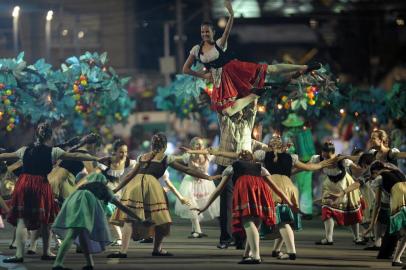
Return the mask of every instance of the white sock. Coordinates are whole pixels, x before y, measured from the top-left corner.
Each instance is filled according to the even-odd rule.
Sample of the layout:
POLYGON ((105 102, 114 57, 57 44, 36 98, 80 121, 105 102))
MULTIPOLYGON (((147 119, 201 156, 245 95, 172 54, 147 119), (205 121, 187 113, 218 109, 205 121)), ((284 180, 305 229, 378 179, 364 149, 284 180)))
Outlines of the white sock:
POLYGON ((39 230, 32 230, 34 231, 30 231, 30 239, 29 250, 33 251, 35 252, 37 248, 37 246, 38 240, 37 242, 39 232, 37 231, 39 230))
POLYGON ((292 254, 292 253, 296 254, 295 244, 294 239, 294 233, 290 225, 289 224, 285 224, 284 226, 280 228, 280 232, 284 243, 285 243, 287 249, 287 253, 292 254))
POLYGON ((333 238, 334 224, 334 220, 331 218, 328 219, 324 221, 326 236, 326 240, 330 242, 333 242, 333 238))
POLYGON ((248 241, 251 252, 254 259, 260 259, 259 240, 259 233, 257 228, 255 224, 252 219, 243 220, 243 222, 244 227, 247 237, 247 241, 248 241))

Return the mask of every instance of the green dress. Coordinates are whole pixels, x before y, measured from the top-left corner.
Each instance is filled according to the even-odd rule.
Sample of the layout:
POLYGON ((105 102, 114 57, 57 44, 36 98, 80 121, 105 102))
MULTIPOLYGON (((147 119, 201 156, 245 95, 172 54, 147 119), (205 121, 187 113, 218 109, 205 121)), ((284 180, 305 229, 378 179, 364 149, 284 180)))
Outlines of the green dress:
MULTIPOLYGON (((52 230, 63 239, 65 236, 68 229, 76 229, 83 230, 86 240, 88 243, 90 253, 98 253, 104 250, 106 245, 112 243, 109 227, 104 209, 104 205, 113 200, 114 196, 113 192, 104 184, 108 181, 102 174, 93 174, 88 177, 88 183, 80 187, 66 199, 52 227, 52 230)), ((78 242, 76 238, 75 242, 78 242)))

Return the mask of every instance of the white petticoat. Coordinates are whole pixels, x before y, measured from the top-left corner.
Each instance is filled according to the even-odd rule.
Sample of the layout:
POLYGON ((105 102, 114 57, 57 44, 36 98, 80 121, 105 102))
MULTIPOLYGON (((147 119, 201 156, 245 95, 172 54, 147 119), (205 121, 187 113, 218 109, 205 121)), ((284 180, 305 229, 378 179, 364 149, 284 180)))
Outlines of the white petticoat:
POLYGON ((180 201, 177 198, 175 205, 175 214, 183 218, 188 219, 196 217, 201 221, 211 220, 215 218, 219 217, 220 209, 220 202, 218 197, 206 211, 197 216, 197 211, 191 211, 190 208, 197 208, 202 209, 206 204, 211 194, 215 191, 216 187, 213 181, 209 181, 204 179, 197 179, 194 177, 186 175, 183 179, 181 184, 179 190, 183 197, 188 199, 191 203, 190 207, 186 205, 182 205, 180 201))

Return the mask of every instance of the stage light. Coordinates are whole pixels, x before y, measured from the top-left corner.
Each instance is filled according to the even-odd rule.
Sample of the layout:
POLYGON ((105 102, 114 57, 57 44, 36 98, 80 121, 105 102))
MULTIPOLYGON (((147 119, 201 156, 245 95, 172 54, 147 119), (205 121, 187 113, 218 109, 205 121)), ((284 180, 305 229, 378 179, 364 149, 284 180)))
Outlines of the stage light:
POLYGON ((51 10, 50 9, 47 13, 46 19, 47 21, 51 21, 53 17, 53 11, 51 10))
POLYGON ((20 7, 19 6, 15 6, 12 13, 12 16, 15 18, 19 17, 20 9, 20 7))

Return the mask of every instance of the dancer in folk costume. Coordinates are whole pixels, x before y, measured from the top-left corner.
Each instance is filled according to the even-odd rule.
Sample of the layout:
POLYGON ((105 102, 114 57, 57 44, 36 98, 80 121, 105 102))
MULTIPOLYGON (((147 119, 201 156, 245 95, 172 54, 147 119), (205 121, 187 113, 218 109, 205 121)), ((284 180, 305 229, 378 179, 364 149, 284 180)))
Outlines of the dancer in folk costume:
POLYGON ((88 154, 78 153, 70 153, 66 152, 60 148, 48 146, 50 140, 52 135, 52 129, 48 124, 44 123, 38 125, 36 132, 36 142, 28 146, 23 147, 15 152, 0 154, 0 160, 18 158, 22 159, 23 165, 23 171, 18 180, 13 194, 10 213, 8 217, 8 222, 17 227, 16 232, 16 243, 17 247, 16 256, 4 259, 3 262, 10 263, 23 262, 24 246, 26 238, 27 230, 35 230, 41 228, 43 243, 43 255, 41 258, 44 260, 54 259, 49 248, 49 226, 53 221, 56 215, 58 208, 54 200, 51 187, 47 179, 47 175, 51 172, 54 163, 59 159, 88 160, 97 160, 97 158, 88 154))
POLYGON ((114 213, 111 220, 114 224, 123 225, 124 222, 122 244, 120 252, 108 255, 109 258, 126 258, 131 235, 135 240, 144 239, 153 236, 154 242, 152 256, 172 256, 174 255, 162 249, 162 244, 164 237, 168 236, 170 231, 170 226, 172 222, 168 207, 168 202, 165 192, 158 179, 164 174, 168 166, 172 167, 187 174, 200 178, 213 180, 219 177, 209 176, 185 166, 176 161, 174 156, 166 156, 167 140, 165 134, 159 133, 152 137, 151 142, 151 152, 145 154, 140 156, 134 169, 125 178, 114 191, 115 193, 123 188, 121 202, 132 210, 138 217, 151 219, 155 225, 150 228, 146 228, 138 224, 134 224, 135 230, 133 234, 133 223, 129 220, 127 215, 118 209, 114 213))
MULTIPOLYGON (((61 160, 48 175, 48 181, 51 186, 54 197, 58 202, 59 206, 62 206, 64 200, 72 193, 76 190, 76 176, 84 170, 93 171, 93 162, 89 161, 71 160, 61 160)), ((69 152, 74 153, 95 154, 98 146, 101 144, 101 137, 98 135, 93 133, 80 138, 73 138, 65 143, 60 145, 61 148, 65 149, 69 152)), ((30 255, 36 254, 37 240, 39 236, 39 231, 30 231, 30 240, 29 247, 26 253, 30 255)), ((59 246, 60 242, 61 241, 55 238, 56 246, 59 246)))
MULTIPOLYGON (((397 167, 390 163, 384 163, 381 161, 375 161, 369 166, 369 170, 371 178, 371 185, 377 189, 378 204, 382 194, 386 194, 390 200, 390 214, 388 228, 389 226, 388 232, 396 239, 397 245, 392 261, 392 266, 405 266, 401 269, 406 269, 406 267, 400 260, 404 251, 406 248, 406 176, 397 167)), ((353 185, 353 186, 338 193, 332 194, 332 198, 341 198, 347 194, 350 190, 354 190, 360 186, 353 185)), ((368 230, 372 230, 378 219, 379 207, 378 207, 372 216, 371 224, 368 230)))
MULTIPOLYGON (((179 192, 190 201, 192 207, 203 208, 206 204, 210 196, 216 188, 215 184, 211 181, 186 175, 183 179, 179 188, 179 192)), ((220 208, 219 198, 203 213, 198 216, 196 211, 192 211, 189 207, 185 206, 181 201, 177 200, 175 206, 175 214, 183 218, 191 219, 192 224, 192 229, 191 238, 199 238, 207 236, 201 231, 200 221, 211 220, 219 216, 220 208)), ((185 153, 182 157, 184 163, 188 164, 188 166, 201 172, 207 174, 210 160, 210 155, 200 155, 185 153)), ((194 137, 190 143, 191 149, 198 150, 205 148, 205 145, 203 139, 199 137, 194 137)))
POLYGON ((234 21, 234 12, 230 0, 225 0, 225 6, 230 16, 227 23, 223 34, 221 38, 215 41, 214 38, 214 28, 211 23, 205 22, 201 24, 201 34, 202 42, 191 49, 190 54, 184 65, 183 70, 184 73, 213 82, 213 91, 211 95, 211 105, 214 110, 230 116, 241 110, 256 99, 258 93, 255 89, 263 88, 265 83, 265 78, 267 74, 275 74, 299 72, 303 72, 320 67, 320 65, 309 67, 305 65, 277 64, 273 65, 261 64, 240 61, 235 59, 226 51, 228 38, 234 21), (196 60, 202 62, 206 68, 205 72, 192 71, 191 67, 196 60))
MULTIPOLYGON (((254 156, 257 161, 263 162, 263 166, 267 169, 271 176, 273 181, 284 194, 286 194, 295 207, 295 208, 299 208, 299 193, 297 187, 295 186, 290 178, 292 170, 293 169, 312 171, 320 170, 335 163, 336 159, 325 160, 315 164, 307 164, 300 161, 297 155, 291 154, 286 152, 286 148, 283 144, 280 135, 274 135, 269 143, 269 150, 259 150, 254 152, 254 156)), ((302 226, 301 223, 301 218, 299 214, 294 212, 294 209, 283 203, 282 199, 274 192, 273 197, 276 208, 276 212, 277 222, 280 234, 282 237, 275 240, 274 249, 271 256, 284 260, 288 259, 292 260, 296 260, 296 250, 293 230, 300 230, 302 226), (287 255, 281 252, 282 243, 285 243, 287 250, 287 255)))
POLYGON ((92 270, 95 265, 91 254, 102 252, 105 248, 105 246, 111 243, 111 237, 107 219, 104 210, 103 204, 112 203, 131 218, 145 222, 150 225, 150 221, 142 220, 129 209, 123 205, 115 197, 112 191, 106 185, 108 181, 104 175, 99 173, 93 173, 86 177, 86 183, 81 186, 66 199, 52 227, 53 231, 64 240, 61 245, 54 263, 53 270, 71 270, 62 266, 66 255, 72 244, 75 240, 81 247, 87 263, 82 269, 87 270, 92 270))
POLYGON ((274 226, 276 222, 275 209, 272 196, 272 190, 293 208, 295 207, 290 200, 275 184, 266 169, 262 168, 260 163, 255 162, 252 154, 248 151, 241 151, 238 156, 238 160, 224 170, 222 181, 211 196, 207 204, 203 208, 199 209, 199 213, 206 211, 219 195, 222 189, 225 188, 227 181, 235 181, 233 193, 233 234, 246 234, 247 240, 243 258, 238 264, 261 264, 259 245, 259 236, 258 227, 262 224, 268 227, 274 226))
MULTIPOLYGON (((406 152, 400 152, 399 149, 390 147, 388 134, 383 130, 376 130, 371 133, 369 143, 372 149, 369 151, 374 154, 375 154, 375 158, 383 162, 389 162, 397 166, 398 164, 397 160, 406 158, 406 152)), ((397 239, 395 235, 389 233, 389 226, 387 226, 384 236, 383 235, 381 246, 377 258, 380 259, 389 259, 392 255, 396 247, 397 239)), ((384 200, 386 200, 384 192, 382 195, 384 200)), ((386 207, 387 212, 390 210, 386 207)), ((385 205, 382 206, 385 207, 385 205)))
MULTIPOLYGON (((354 183, 354 180, 348 172, 350 167, 357 167, 357 165, 349 159, 341 159, 334 165, 323 168, 322 172, 328 177, 323 181, 322 196, 322 220, 324 223, 326 237, 314 244, 319 245, 333 245, 334 222, 342 226, 351 226, 354 238, 354 243, 358 245, 363 245, 366 243, 360 238, 359 226, 362 221, 362 214, 361 193, 357 190, 352 191, 348 194, 338 200, 333 200, 328 196, 332 193, 345 189, 354 183)), ((323 144, 321 157, 320 155, 316 155, 311 158, 310 162, 313 163, 319 162, 325 159, 331 159, 336 157, 334 144, 330 141, 323 144)))
MULTIPOLYGON (((111 190, 115 189, 124 178, 127 174, 133 170, 136 164, 136 160, 130 159, 128 156, 128 147, 123 140, 119 139, 113 142, 113 155, 108 157, 103 158, 99 161, 102 165, 100 167, 103 171, 109 181, 107 185, 111 190)), ((117 238, 112 244, 112 246, 120 246, 122 242, 122 235, 121 226, 113 225, 114 232, 117 234, 117 238)), ((115 204, 109 203, 107 208, 108 212, 107 214, 110 218, 115 209, 115 204)), ((120 191, 116 193, 116 197, 119 198, 122 196, 120 191)))

